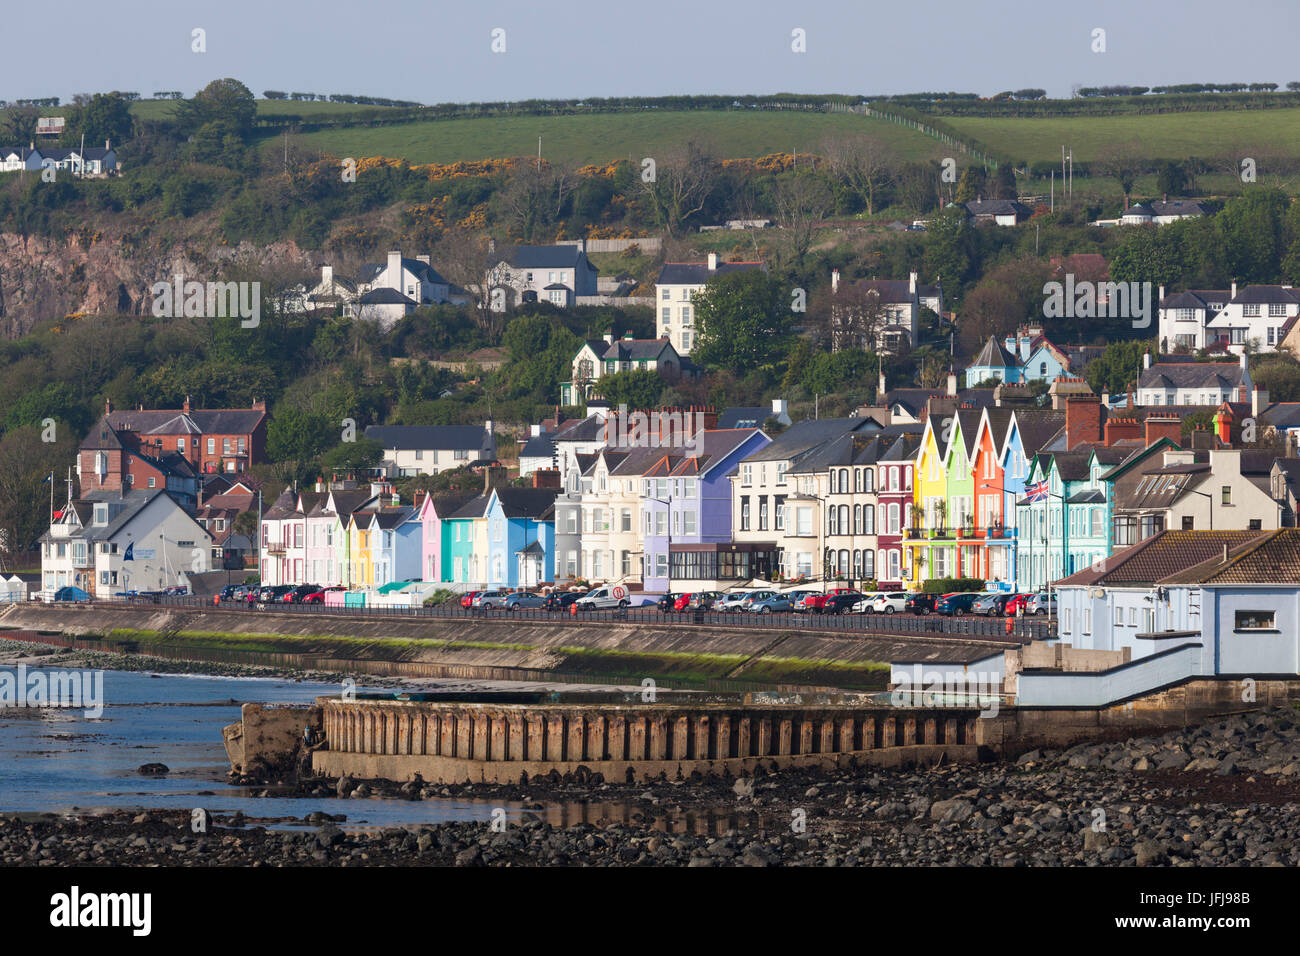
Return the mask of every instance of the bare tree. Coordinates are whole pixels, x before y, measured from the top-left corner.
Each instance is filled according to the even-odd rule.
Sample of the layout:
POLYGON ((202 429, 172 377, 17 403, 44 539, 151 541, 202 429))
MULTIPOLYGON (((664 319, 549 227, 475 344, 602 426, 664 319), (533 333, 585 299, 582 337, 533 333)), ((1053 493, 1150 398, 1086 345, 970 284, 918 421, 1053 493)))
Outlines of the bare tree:
POLYGON ((877 292, 867 283, 843 282, 834 290, 827 288, 813 298, 808 329, 815 346, 833 351, 850 348, 875 350, 881 334, 890 321, 890 313, 877 292))
POLYGON ((1142 172, 1144 152, 1137 142, 1124 143, 1115 143, 1102 148, 1095 166, 1104 176, 1115 180, 1120 186, 1127 204, 1132 192, 1136 178, 1142 172))
POLYGON ((680 235, 689 220, 703 210, 716 185, 720 165, 710 150, 698 140, 692 139, 681 148, 656 159, 652 176, 642 175, 643 192, 651 208, 665 230, 672 236, 680 235))
POLYGON ((778 216, 783 226, 792 264, 796 269, 802 268, 812 243, 814 231, 833 207, 833 200, 830 189, 822 178, 813 172, 790 173, 779 179, 774 190, 774 200, 778 216))
POLYGON ((822 151, 833 173, 865 204, 868 214, 875 214, 881 189, 890 182, 891 172, 898 164, 898 158, 890 146, 879 137, 866 133, 830 137, 823 144, 822 151))
POLYGON ((504 299, 512 283, 513 271, 508 264, 508 250, 498 249, 490 238, 461 227, 455 227, 447 231, 434 250, 439 269, 448 280, 464 289, 471 298, 472 317, 492 342, 496 341, 504 327, 504 306, 508 304, 504 299), (494 296, 494 290, 501 290, 502 295, 494 296))

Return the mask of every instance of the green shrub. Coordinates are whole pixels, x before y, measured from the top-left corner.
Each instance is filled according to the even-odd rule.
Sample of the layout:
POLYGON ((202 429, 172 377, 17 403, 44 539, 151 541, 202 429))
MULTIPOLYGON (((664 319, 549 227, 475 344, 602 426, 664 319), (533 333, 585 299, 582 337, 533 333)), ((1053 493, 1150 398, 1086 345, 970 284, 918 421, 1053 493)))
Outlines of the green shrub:
POLYGON ((922 588, 925 593, 942 594, 960 592, 983 591, 985 587, 985 580, 977 578, 944 578, 925 581, 922 588))

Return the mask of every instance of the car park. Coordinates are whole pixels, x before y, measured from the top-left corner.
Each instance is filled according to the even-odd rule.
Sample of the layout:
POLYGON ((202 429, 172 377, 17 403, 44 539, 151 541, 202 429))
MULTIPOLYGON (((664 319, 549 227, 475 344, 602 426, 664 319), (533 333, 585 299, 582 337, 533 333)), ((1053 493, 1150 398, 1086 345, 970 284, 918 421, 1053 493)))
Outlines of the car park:
POLYGON ((510 594, 505 598, 504 605, 507 609, 516 610, 542 608, 545 599, 540 595, 530 592, 522 591, 510 594))
POLYGON ((945 595, 937 602, 935 609, 936 613, 945 616, 954 616, 969 613, 974 603, 980 596, 979 592, 958 592, 945 595))

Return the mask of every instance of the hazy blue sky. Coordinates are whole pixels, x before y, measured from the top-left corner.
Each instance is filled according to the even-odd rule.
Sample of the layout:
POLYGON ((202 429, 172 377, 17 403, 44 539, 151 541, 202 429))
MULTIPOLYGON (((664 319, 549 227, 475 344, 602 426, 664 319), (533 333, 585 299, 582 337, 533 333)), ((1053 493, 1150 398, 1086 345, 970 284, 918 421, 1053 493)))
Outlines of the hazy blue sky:
POLYGON ((5 66, 0 100, 122 89, 148 96, 157 89, 192 92, 213 78, 233 75, 259 95, 265 89, 366 94, 426 102, 681 93, 805 92, 890 93, 956 89, 990 95, 1004 89, 1043 87, 1053 96, 1068 96, 1072 85, 1300 80, 1295 54, 1300 0, 1096 0, 1068 5, 1057 0, 1006 0, 984 4, 962 0, 683 2, 463 0, 451 3, 410 0, 226 0, 220 4, 164 0, 67 1, 51 4, 8 2, 0 24, 0 60, 5 66), (1098 26, 1107 30, 1107 53, 1091 52, 1091 31, 1098 26), (206 29, 207 53, 191 53, 191 30, 206 29), (490 52, 491 30, 505 28, 507 52, 490 52), (791 52, 792 29, 806 30, 807 53, 791 52))

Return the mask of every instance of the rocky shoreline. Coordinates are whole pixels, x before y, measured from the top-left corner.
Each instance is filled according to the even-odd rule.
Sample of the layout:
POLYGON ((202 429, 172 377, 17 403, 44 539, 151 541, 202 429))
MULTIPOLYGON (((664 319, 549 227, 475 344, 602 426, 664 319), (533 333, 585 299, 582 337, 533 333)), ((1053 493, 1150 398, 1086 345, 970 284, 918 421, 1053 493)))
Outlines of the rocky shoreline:
POLYGON ((69 819, 32 815, 0 817, 0 865, 279 866, 431 865, 436 866, 845 866, 1296 866, 1300 861, 1300 727, 1295 710, 1277 709, 1148 738, 1027 754, 1016 764, 961 765, 909 770, 796 771, 737 780, 706 778, 635 785, 548 777, 513 786, 426 787, 351 780, 306 782, 302 790, 335 800, 336 813, 316 812, 305 820, 217 818, 207 834, 193 834, 187 812, 120 813, 69 819), (524 807, 503 825, 481 821, 349 832, 346 812, 353 800, 384 798, 413 800, 451 797, 524 807), (614 813, 565 827, 542 819, 555 804, 615 807, 614 813))

